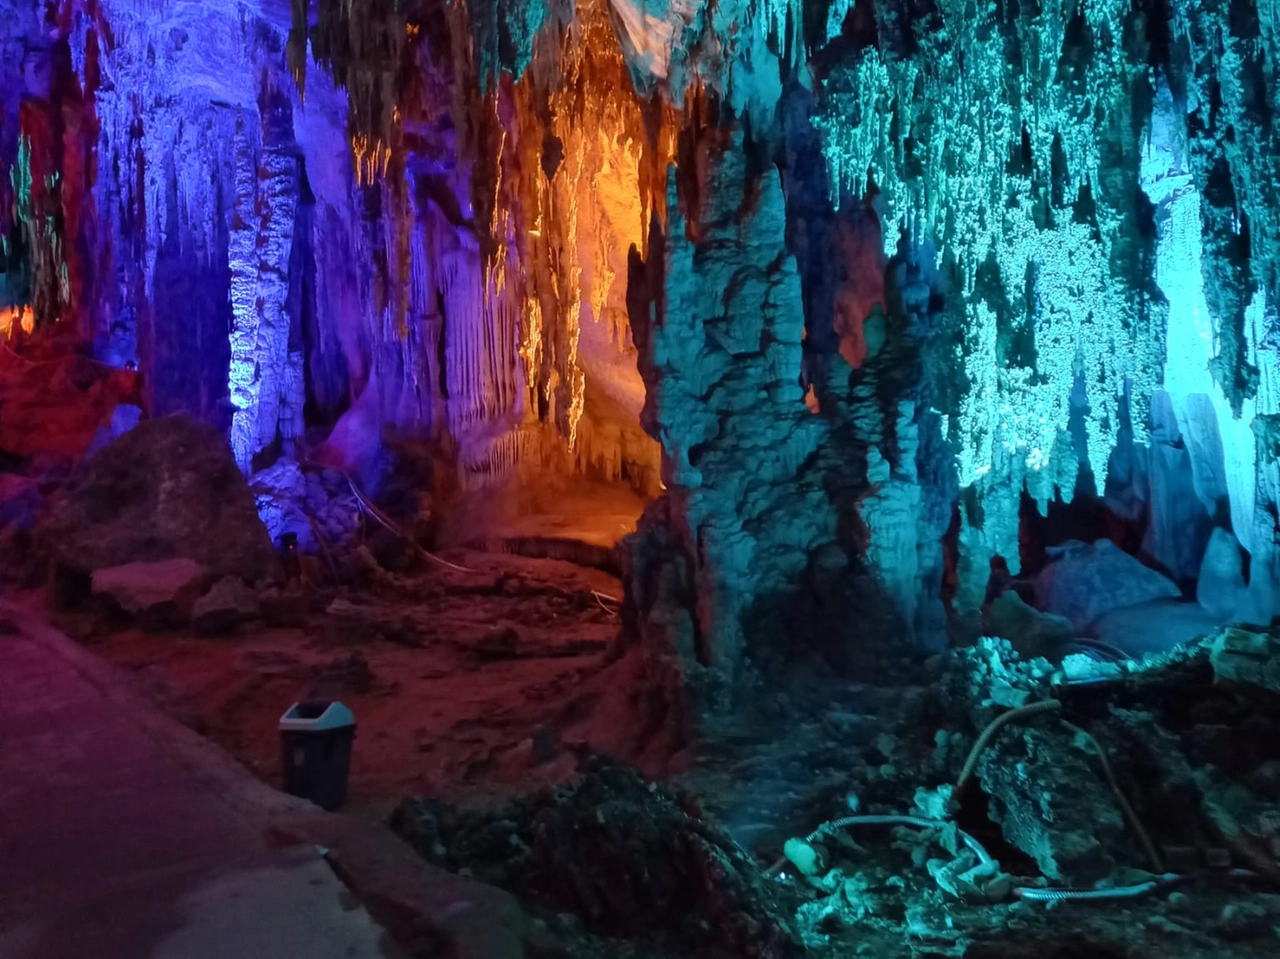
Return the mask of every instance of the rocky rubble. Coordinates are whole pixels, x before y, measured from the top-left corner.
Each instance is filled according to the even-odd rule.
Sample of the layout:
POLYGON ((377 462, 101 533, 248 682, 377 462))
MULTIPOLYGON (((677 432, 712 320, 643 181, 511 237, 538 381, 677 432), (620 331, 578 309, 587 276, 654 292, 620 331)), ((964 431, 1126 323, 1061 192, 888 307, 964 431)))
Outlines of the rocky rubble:
POLYGON ((556 944, 545 955, 762 955, 761 929, 796 954, 817 957, 1007 959, 1041 953, 1065 959, 1207 959, 1272 956, 1280 946, 1280 896, 1271 878, 1280 860, 1280 765, 1271 746, 1280 730, 1280 697, 1274 687, 1276 636, 1237 628, 1141 664, 1110 664, 1072 653, 1059 666, 1021 657, 1003 640, 988 639, 933 660, 913 683, 857 690, 845 703, 817 688, 809 701, 778 694, 761 714, 787 713, 792 734, 754 737, 745 725, 698 745, 704 761, 680 783, 700 794, 696 804, 621 768, 593 766, 571 785, 487 809, 460 808, 432 800, 406 800, 393 817, 393 826, 431 860, 508 888, 545 916, 556 944), (1051 908, 1035 898, 1063 888, 1135 894, 1051 908), (667 916, 659 938, 634 916, 667 916), (973 747, 993 719, 1012 713, 1012 718, 973 747), (770 816, 794 838, 755 825, 770 816), (750 852, 728 841, 722 820, 750 852), (916 824, 854 817, 907 817, 916 824))
MULTIPOLYGON (((1280 822, 1269 811, 1280 799, 1273 771, 1277 763, 1264 741, 1280 732, 1280 698, 1268 686, 1266 663, 1276 641, 1269 634, 1232 630, 1141 665, 1100 664, 1083 656, 1068 656, 1061 671, 1042 661, 1020 659, 1004 641, 986 640, 941 662, 936 689, 942 729, 905 731, 927 758, 906 774, 920 785, 913 797, 901 786, 896 804, 856 769, 848 793, 876 796, 856 811, 878 815, 908 814, 946 824, 937 829, 839 830, 815 843, 821 870, 791 870, 813 900, 801 907, 799 927, 808 947, 834 951, 876 941, 875 956, 1016 956, 1051 944, 1063 956, 1264 956, 1280 948, 1280 897, 1266 891, 1280 858, 1280 822), (1137 887, 1157 883, 1146 897, 1106 899, 1105 914, 1071 902, 1052 912, 1034 900, 1039 890, 1063 887, 1092 890, 1137 887), (1022 901, 990 903, 991 886, 967 882, 974 858, 955 840, 957 828, 974 834, 1000 864, 994 887, 1006 893, 1020 887, 1022 901), (1012 710, 1015 716, 975 752, 973 735, 1012 710), (977 781, 952 791, 963 765, 973 765, 977 781)), ((855 799, 829 815, 848 815, 855 799)), ((899 748, 899 763, 913 751, 899 748)))
POLYGON ((573 913, 591 935, 649 942, 676 956, 691 947, 707 955, 772 959, 801 954, 778 894, 747 854, 721 829, 707 821, 691 801, 647 781, 627 768, 597 761, 569 785, 523 798, 490 812, 468 811, 427 799, 407 799, 390 818, 393 828, 429 859, 455 869, 466 868, 477 877, 517 893, 548 916, 573 913))

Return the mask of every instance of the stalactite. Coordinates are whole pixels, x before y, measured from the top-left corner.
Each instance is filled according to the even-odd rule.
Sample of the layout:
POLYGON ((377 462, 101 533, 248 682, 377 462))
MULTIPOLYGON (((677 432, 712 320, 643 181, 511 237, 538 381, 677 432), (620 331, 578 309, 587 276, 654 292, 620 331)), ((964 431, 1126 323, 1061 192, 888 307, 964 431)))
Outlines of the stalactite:
MULTIPOLYGON (((1070 16, 1057 3, 1003 26, 994 2, 980 3, 976 16, 959 2, 941 3, 933 26, 916 30, 923 52, 909 57, 894 49, 866 49, 852 68, 836 71, 828 81, 822 127, 835 183, 861 193, 869 175, 886 198, 893 222, 921 240, 937 240, 941 257, 955 261, 963 277, 968 338, 963 368, 970 381, 967 399, 953 422, 961 451, 961 482, 977 483, 995 467, 995 445, 1025 459, 1031 477, 1065 478, 1058 491, 1069 501, 1076 477, 1053 458, 1067 424, 1072 383, 1083 373, 1089 396, 1089 462, 1100 484, 1120 425, 1119 404, 1127 380, 1138 400, 1131 417, 1140 439, 1146 423, 1145 398, 1159 384, 1163 325, 1158 305, 1131 295, 1114 253, 1142 228, 1134 219, 1131 187, 1136 178, 1136 149, 1126 157, 1106 155, 1106 144, 1133 135, 1132 104, 1146 95, 1146 67, 1125 48, 1127 3, 1092 4, 1070 16), (996 331, 1025 322, 1033 329, 1035 364, 1001 366, 993 353, 996 331), (976 289, 977 270, 993 255, 1013 314, 1001 317, 976 289), (1008 75, 1009 56, 1022 57, 1022 71, 1008 75), (1028 302, 1026 320, 1016 313, 1028 302)), ((1034 486, 1041 504, 1053 495, 1053 481, 1034 486)), ((897 230, 890 230, 885 243, 897 244, 897 230)))
MULTIPOLYGON (((670 144, 653 136, 642 105, 625 80, 625 64, 602 2, 579 5, 573 22, 546 25, 534 56, 521 78, 498 91, 498 118, 506 118, 500 140, 505 150, 495 207, 519 247, 523 273, 524 322, 520 350, 528 366, 533 412, 541 411, 546 423, 575 451, 585 420, 594 414, 588 395, 594 388, 604 404, 620 403, 624 418, 639 415, 638 391, 628 390, 630 333, 625 311, 625 252, 633 246, 644 251, 648 211, 665 206, 665 191, 650 169, 667 162, 658 156, 670 144)), ((619 441, 634 453, 647 442, 638 436, 619 441)), ((596 463, 617 460, 612 454, 593 458, 596 463)), ((594 430, 597 440, 612 431, 594 430)), ((579 465, 592 459, 574 456, 579 465)))
POLYGON ((17 160, 10 173, 15 200, 16 220, 24 234, 25 248, 30 259, 31 300, 34 323, 37 328, 57 322, 69 299, 69 294, 61 224, 61 174, 58 161, 61 151, 55 143, 53 118, 36 104, 24 104, 17 160))
POLYGON ((257 396, 255 453, 267 448, 279 437, 285 442, 285 452, 292 452, 292 443, 302 434, 300 357, 290 350, 290 318, 286 305, 288 290, 288 269, 297 199, 297 163, 290 150, 264 144, 257 173, 258 187, 254 205, 258 227, 256 241, 256 340, 253 350, 257 379, 257 396))
POLYGON ((1250 361, 1246 317, 1258 290, 1273 308, 1280 303, 1280 188, 1277 184, 1275 157, 1280 154, 1280 132, 1273 118, 1280 107, 1280 18, 1273 0, 1258 0, 1256 12, 1245 7, 1229 18, 1210 5, 1173 4, 1171 27, 1178 42, 1185 44, 1188 60, 1178 81, 1186 85, 1187 145, 1191 166, 1200 189, 1205 292, 1216 322, 1217 353, 1212 362, 1213 373, 1237 416, 1258 388, 1258 368, 1250 361))
MULTIPOLYGON (((332 75, 338 88, 346 91, 348 100, 348 131, 360 183, 370 184, 384 174, 392 156, 400 122, 398 84, 406 60, 404 48, 409 29, 405 16, 393 0, 362 0, 357 7, 344 0, 317 0, 317 23, 308 31, 315 62, 332 75)), ((310 0, 293 0, 290 64, 295 76, 305 76, 305 57, 300 49, 302 31, 306 31, 310 14, 310 0)))

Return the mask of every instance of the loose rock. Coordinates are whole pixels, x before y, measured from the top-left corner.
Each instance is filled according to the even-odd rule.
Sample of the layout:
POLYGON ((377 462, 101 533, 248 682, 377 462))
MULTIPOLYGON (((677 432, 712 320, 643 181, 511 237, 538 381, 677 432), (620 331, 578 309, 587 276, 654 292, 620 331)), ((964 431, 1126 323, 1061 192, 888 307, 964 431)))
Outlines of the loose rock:
POLYGON ((258 618, 262 611, 255 592, 238 577, 223 577, 209 591, 195 603, 192 612, 192 624, 197 633, 208 635, 229 633, 245 622, 258 618))
POLYGON ((118 610, 132 616, 143 618, 157 625, 179 625, 190 618, 193 606, 207 582, 207 571, 190 559, 180 558, 156 562, 137 562, 95 571, 92 576, 92 593, 109 601, 118 610))

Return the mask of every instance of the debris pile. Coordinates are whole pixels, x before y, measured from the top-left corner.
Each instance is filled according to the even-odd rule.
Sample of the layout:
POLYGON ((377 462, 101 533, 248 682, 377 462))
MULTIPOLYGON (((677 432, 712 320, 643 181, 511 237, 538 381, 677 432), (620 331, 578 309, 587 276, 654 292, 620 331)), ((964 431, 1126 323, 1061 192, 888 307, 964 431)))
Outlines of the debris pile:
POLYGON ((573 913, 593 935, 652 941, 673 956, 691 948, 713 956, 771 959, 800 954, 776 886, 765 878, 754 861, 723 831, 705 820, 691 801, 647 781, 629 768, 591 760, 587 770, 567 785, 526 796, 492 811, 469 811, 424 798, 407 799, 392 815, 392 827, 428 859, 508 889, 545 914, 573 913))
MULTIPOLYGON (((619 767, 593 764, 570 785, 513 801, 499 809, 468 810, 425 799, 406 800, 393 816, 394 827, 430 860, 502 886, 548 917, 563 935, 566 912, 589 934, 611 937, 610 955, 799 955, 818 957, 1008 959, 1041 953, 1059 958, 1206 959, 1273 956, 1280 947, 1280 816, 1280 759, 1272 746, 1280 732, 1280 695, 1275 690, 1276 636, 1236 627, 1140 664, 1105 664, 1083 655, 1068 655, 1060 667, 1019 657, 1005 640, 986 639, 930 663, 926 685, 901 687, 898 706, 884 710, 878 731, 861 727, 846 736, 845 777, 836 785, 829 776, 834 727, 810 723, 795 703, 795 735, 768 746, 768 764, 789 771, 791 793, 828 796, 817 819, 785 843, 753 825, 766 804, 757 796, 741 834, 757 846, 746 853, 698 806, 619 767)), ((741 733, 735 774, 698 780, 706 802, 726 812, 731 805, 706 789, 754 788, 765 752, 746 755, 741 733)), ((729 757, 735 747, 726 741, 702 746, 729 757)), ((563 947, 552 955, 589 955, 563 947)), ((774 808, 797 810, 779 797, 774 808)))

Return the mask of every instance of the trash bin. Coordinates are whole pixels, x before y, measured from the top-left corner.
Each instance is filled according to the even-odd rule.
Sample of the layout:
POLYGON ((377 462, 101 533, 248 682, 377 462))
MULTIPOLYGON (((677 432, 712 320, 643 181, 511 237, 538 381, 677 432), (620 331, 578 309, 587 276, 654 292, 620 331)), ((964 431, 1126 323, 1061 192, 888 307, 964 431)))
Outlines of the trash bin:
POLYGON ((305 798, 328 810, 336 809, 346 800, 351 752, 356 727, 352 711, 339 702, 321 701, 305 701, 294 704, 282 717, 279 724, 282 752, 283 785, 285 792, 305 798))

